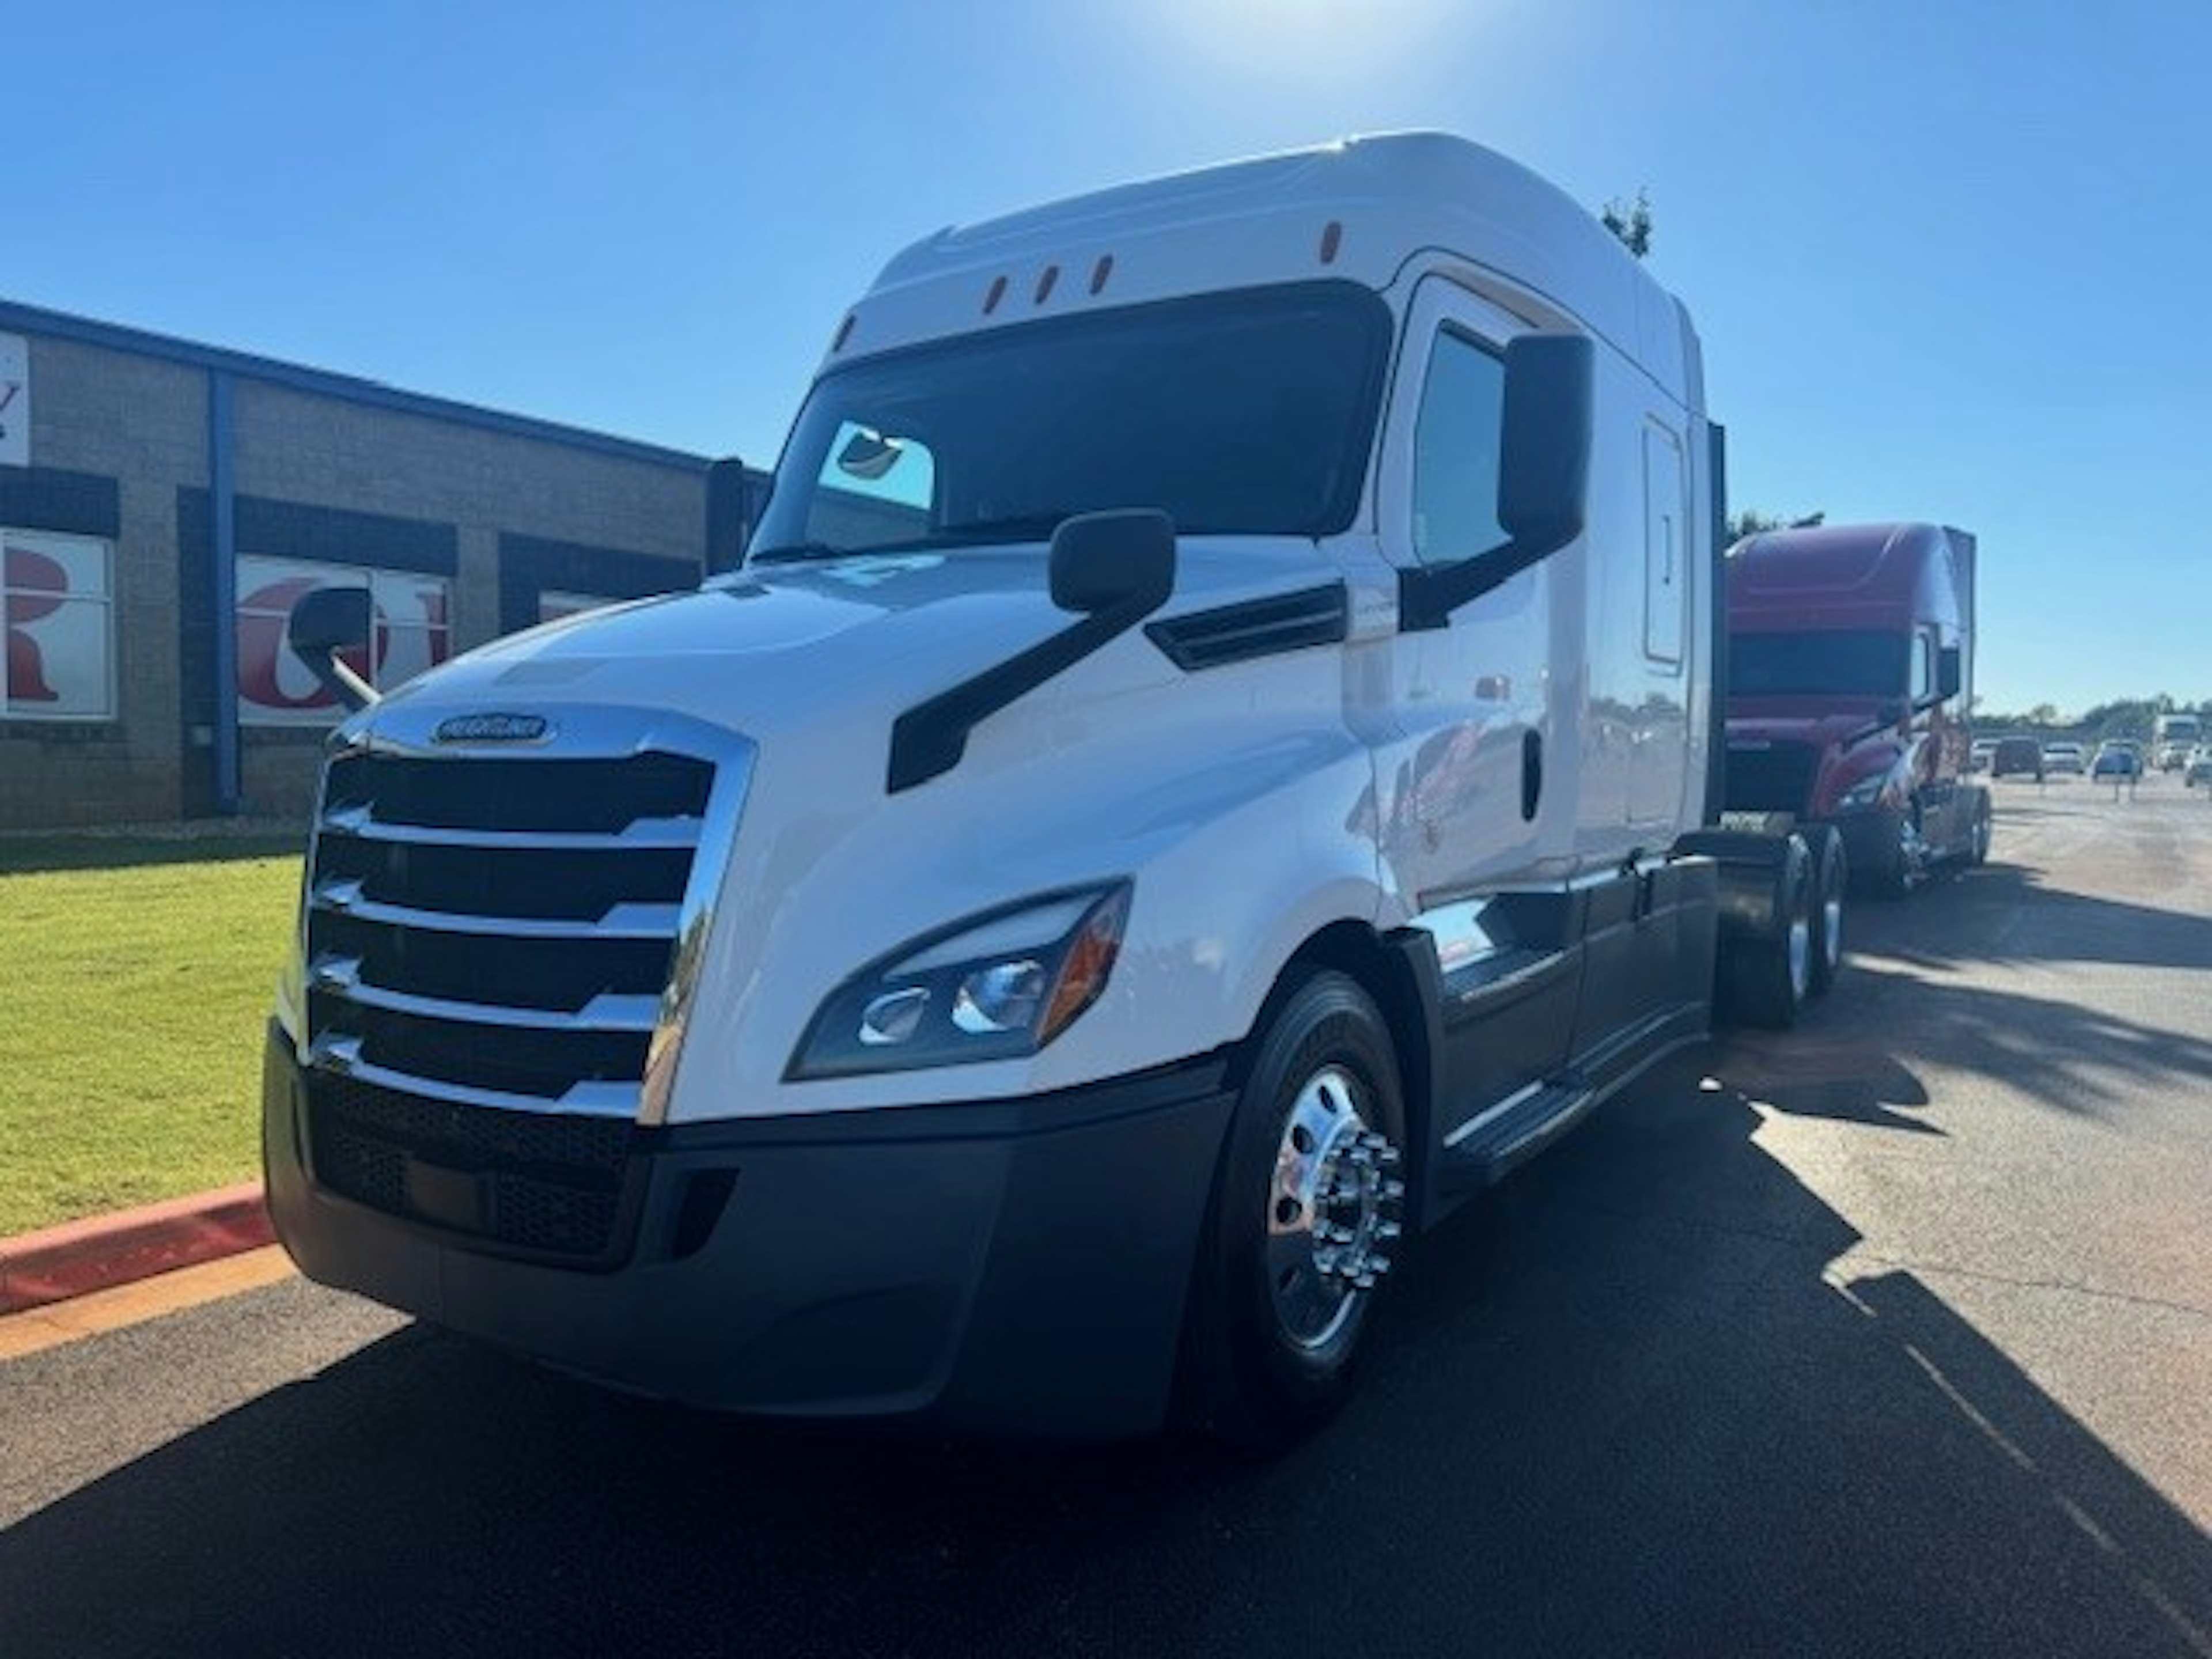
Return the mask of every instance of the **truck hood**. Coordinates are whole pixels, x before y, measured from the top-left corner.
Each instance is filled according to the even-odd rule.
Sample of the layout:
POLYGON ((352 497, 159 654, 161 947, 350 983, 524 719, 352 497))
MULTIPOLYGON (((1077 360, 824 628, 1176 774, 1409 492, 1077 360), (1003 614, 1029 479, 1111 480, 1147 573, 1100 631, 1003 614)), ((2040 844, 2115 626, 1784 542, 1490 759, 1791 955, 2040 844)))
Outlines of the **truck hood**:
MULTIPOLYGON (((1825 752, 1836 750, 1854 736, 1876 725, 1880 700, 1740 698, 1729 702, 1725 731, 1730 745, 1790 742, 1808 744, 1825 752)), ((1854 745, 1854 752, 1881 747, 1886 739, 1877 733, 1854 745)))
MULTIPOLYGON (((850 730, 859 708, 881 732, 905 708, 1005 659, 1077 620, 1050 603, 1046 546, 1030 544, 838 558, 761 568, 711 581, 697 591, 586 612, 500 640, 417 678, 365 712, 352 723, 375 730, 387 712, 404 709, 410 729, 430 710, 528 713, 533 706, 591 704, 650 708, 689 715, 763 740, 834 719, 850 730)), ((1218 538, 1182 544, 1175 592, 1160 617, 1312 586, 1341 574, 1313 543, 1297 538, 1218 538)), ((1147 645, 1162 679, 1176 671, 1147 645)))

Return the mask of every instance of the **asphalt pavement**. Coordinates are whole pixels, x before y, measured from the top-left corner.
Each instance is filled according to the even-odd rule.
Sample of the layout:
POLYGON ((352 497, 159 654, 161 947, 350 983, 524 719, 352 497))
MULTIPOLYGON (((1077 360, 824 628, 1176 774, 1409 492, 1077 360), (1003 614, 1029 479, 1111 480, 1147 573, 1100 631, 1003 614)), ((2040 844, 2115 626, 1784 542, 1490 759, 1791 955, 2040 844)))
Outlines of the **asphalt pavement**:
POLYGON ((296 1279, 0 1364, 0 1656, 131 1654, 2212 1654, 2212 800, 2154 778, 2130 800, 2091 783, 2000 783, 1993 862, 1851 915, 1852 962, 1832 996, 1790 1035, 1729 1034, 1656 1072, 1437 1236, 1396 1285, 1362 1394, 1324 1436, 1272 1465, 1242 1465, 1176 1442, 1069 1450, 730 1421, 599 1393, 296 1279))

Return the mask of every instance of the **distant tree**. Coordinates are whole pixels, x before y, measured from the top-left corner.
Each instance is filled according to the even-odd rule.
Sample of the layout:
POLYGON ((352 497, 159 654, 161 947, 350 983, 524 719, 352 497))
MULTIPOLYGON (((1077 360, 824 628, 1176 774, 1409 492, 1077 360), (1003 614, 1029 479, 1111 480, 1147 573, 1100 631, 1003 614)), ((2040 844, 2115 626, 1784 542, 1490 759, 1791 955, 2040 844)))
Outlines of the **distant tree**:
POLYGON ((1632 202, 1621 198, 1608 199, 1600 215, 1602 224, 1617 237, 1634 257, 1640 260, 1648 255, 1653 238, 1653 222, 1647 187, 1640 186, 1632 202))

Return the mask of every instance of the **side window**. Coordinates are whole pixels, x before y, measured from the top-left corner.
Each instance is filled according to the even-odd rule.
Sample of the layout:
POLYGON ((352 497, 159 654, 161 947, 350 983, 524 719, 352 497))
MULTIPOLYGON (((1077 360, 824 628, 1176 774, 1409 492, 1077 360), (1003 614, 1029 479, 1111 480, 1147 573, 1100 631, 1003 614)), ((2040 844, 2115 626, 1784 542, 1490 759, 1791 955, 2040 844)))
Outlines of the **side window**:
POLYGON ((1415 429, 1412 538, 1414 554, 1425 564, 1449 563, 1489 550, 1508 539, 1498 523, 1498 494, 1502 435, 1504 367, 1501 360, 1466 336, 1448 331, 1440 332, 1432 346, 1415 429))
POLYGON ((1671 664, 1681 660, 1686 590, 1687 581, 1683 468, 1680 447, 1673 432, 1655 424, 1644 428, 1644 476, 1646 513, 1646 548, 1644 611, 1644 652, 1648 658, 1671 664))
POLYGON ((928 447, 912 438, 896 435, 848 421, 840 425, 821 470, 807 526, 808 538, 842 545, 863 545, 921 537, 928 532, 936 485, 934 457, 928 447))

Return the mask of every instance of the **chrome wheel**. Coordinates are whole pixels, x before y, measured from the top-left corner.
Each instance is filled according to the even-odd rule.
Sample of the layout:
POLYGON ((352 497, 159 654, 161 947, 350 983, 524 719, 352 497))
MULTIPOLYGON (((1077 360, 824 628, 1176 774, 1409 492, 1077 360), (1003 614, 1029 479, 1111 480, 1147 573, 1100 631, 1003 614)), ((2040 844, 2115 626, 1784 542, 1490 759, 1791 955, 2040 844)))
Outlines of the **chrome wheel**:
POLYGON ((1401 1235, 1400 1211, 1405 1188, 1395 1174, 1401 1154, 1369 1120, 1361 1086, 1347 1071, 1332 1065, 1317 1072, 1303 1085, 1285 1116, 1274 1163, 1267 1207, 1266 1263, 1275 1318, 1284 1336, 1302 1350, 1322 1349, 1338 1337, 1391 1265, 1391 1250, 1401 1235))
POLYGON ((1801 1003, 1809 994, 1812 969, 1812 922, 1808 908, 1800 908, 1791 915, 1787 935, 1788 964, 1793 994, 1801 1003))

